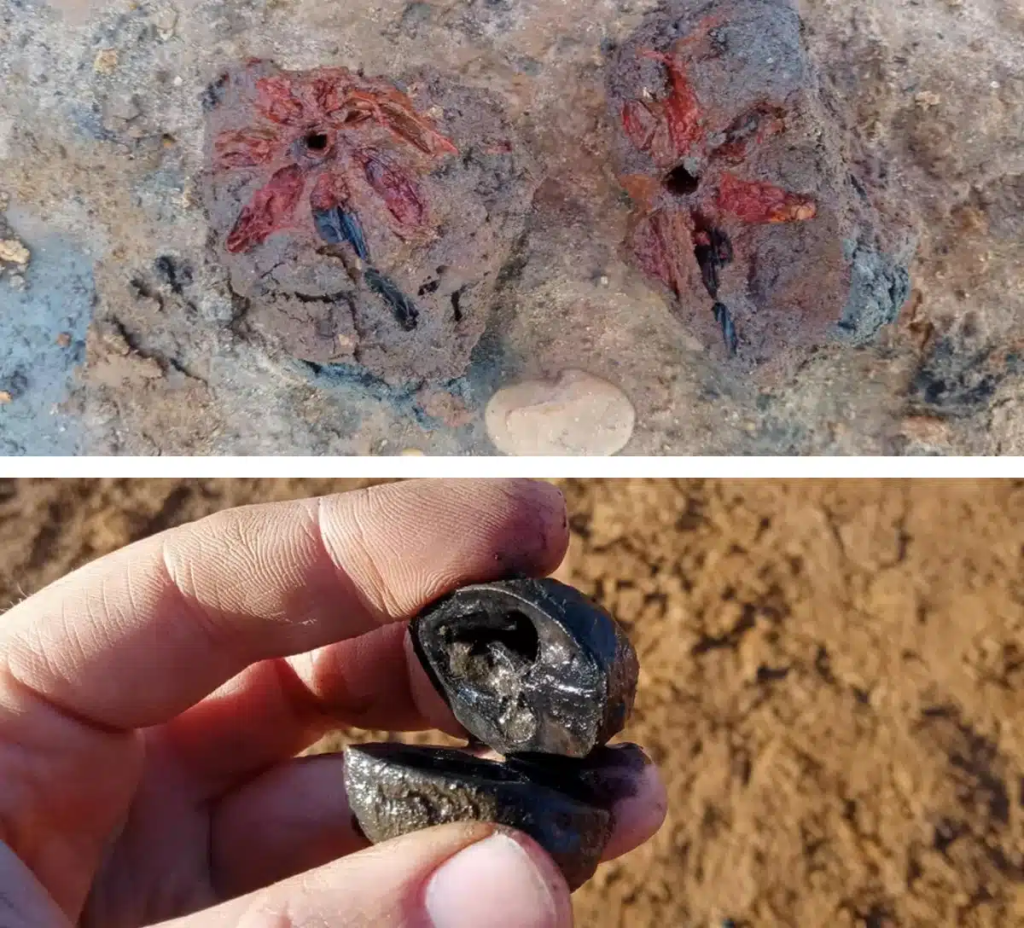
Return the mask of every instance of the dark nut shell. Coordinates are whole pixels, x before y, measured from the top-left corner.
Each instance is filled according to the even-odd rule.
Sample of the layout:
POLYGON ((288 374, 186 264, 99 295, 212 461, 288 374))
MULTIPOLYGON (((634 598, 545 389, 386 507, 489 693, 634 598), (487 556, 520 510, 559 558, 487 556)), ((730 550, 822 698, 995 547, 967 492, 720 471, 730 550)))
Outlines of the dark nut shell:
POLYGON ((597 748, 584 759, 566 758, 544 755, 521 754, 509 758, 505 764, 506 768, 522 772, 534 782, 548 786, 589 805, 605 809, 612 817, 611 824, 614 828, 615 807, 620 801, 635 796, 643 772, 652 762, 638 745, 626 742, 597 748))
POLYGON ((637 656, 622 630, 608 613, 578 591, 553 579, 519 579, 465 587, 434 603, 409 624, 415 650, 432 681, 456 717, 471 735, 503 755, 530 752, 582 758, 622 729, 632 708, 638 675, 637 656))
POLYGON ((558 865, 572 891, 592 877, 610 833, 610 813, 537 781, 528 767, 516 769, 457 750, 390 743, 352 746, 345 753, 345 783, 351 809, 368 840, 377 843, 424 828, 459 821, 493 822, 520 830, 538 842, 558 865))

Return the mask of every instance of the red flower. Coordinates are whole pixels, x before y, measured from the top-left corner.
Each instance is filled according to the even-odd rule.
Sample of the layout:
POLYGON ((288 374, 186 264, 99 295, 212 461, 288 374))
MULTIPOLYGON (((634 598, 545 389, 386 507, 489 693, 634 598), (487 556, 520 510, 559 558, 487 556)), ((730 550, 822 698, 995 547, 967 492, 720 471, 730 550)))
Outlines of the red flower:
POLYGON ((729 218, 749 225, 811 220, 818 210, 813 199, 766 183, 744 179, 730 169, 743 165, 751 147, 784 130, 783 112, 767 106, 745 113, 722 131, 715 131, 689 80, 684 56, 701 44, 718 21, 710 17, 668 53, 645 51, 641 55, 661 62, 667 70, 668 94, 661 100, 629 100, 621 107, 622 126, 633 147, 646 154, 664 175, 658 181, 646 175, 627 175, 620 180, 641 209, 631 233, 632 248, 642 268, 681 295, 685 274, 677 257, 682 248, 706 257, 700 262, 706 288, 717 299, 717 271, 732 260, 709 245, 713 236, 729 241, 720 228, 729 218), (704 166, 700 178, 691 174, 686 164, 704 166))
POLYGON ((255 118, 248 128, 223 131, 214 142, 215 165, 221 169, 262 169, 272 172, 269 180, 254 193, 227 236, 226 247, 230 253, 244 252, 266 240, 272 233, 292 224, 304 199, 314 213, 338 208, 355 215, 357 203, 375 197, 386 209, 393 232, 402 237, 425 224, 427 206, 408 165, 394 154, 394 141, 408 147, 421 159, 431 160, 458 150, 415 110, 409 97, 382 79, 366 79, 341 68, 260 77, 256 82, 255 118), (389 142, 373 143, 369 129, 383 128, 389 142))

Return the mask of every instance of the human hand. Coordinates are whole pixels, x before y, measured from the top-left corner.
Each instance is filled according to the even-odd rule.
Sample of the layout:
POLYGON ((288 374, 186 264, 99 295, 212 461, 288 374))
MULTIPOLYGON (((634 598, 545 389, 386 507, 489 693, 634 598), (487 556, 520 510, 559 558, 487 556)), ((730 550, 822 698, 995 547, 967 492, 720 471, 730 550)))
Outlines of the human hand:
MULTIPOLYGON (((141 541, 74 572, 11 609, 0 621, 0 923, 9 928, 55 928, 74 924, 118 928, 164 922, 182 928, 297 928, 330 926, 563 928, 573 921, 566 883, 545 853, 526 836, 482 823, 442 825, 367 849, 345 801, 341 754, 294 757, 326 732, 344 725, 407 731, 435 728, 462 734, 407 645, 405 620, 454 587, 517 573, 543 575, 561 562, 568 540, 564 503, 558 491, 540 482, 428 481, 396 484, 321 499, 234 509, 141 541)), ((635 794, 617 805, 606 858, 620 855, 651 837, 665 816, 665 793, 653 766, 636 774, 635 794)))

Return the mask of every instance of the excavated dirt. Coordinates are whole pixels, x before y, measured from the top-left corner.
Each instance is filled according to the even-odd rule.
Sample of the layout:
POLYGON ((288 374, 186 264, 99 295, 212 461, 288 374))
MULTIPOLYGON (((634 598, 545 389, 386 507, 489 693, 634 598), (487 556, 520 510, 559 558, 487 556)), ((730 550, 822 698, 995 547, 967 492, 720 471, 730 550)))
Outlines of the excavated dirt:
POLYGON ((414 89, 417 105, 388 81, 368 80, 339 68, 285 73, 266 62, 255 61, 223 75, 208 88, 206 204, 214 232, 213 257, 227 266, 232 292, 245 303, 248 323, 270 344, 297 358, 316 364, 354 364, 388 384, 403 388, 408 382, 443 382, 462 376, 485 326, 495 283, 523 226, 532 189, 523 153, 494 98, 455 87, 437 76, 415 76, 401 83, 414 89))
MULTIPOLYGON (((609 115, 608 83, 617 50, 650 26, 659 0, 381 0, 343 6, 302 0, 0 0, 0 302, 0 452, 388 454, 412 447, 438 454, 493 453, 483 414, 494 391, 526 378, 554 382, 565 369, 582 370, 622 388, 637 416, 625 453, 1007 453, 1024 451, 1024 259, 1024 13, 1018 0, 800 1, 800 41, 835 112, 824 113, 808 92, 796 123, 833 127, 820 164, 772 166, 772 139, 753 173, 797 195, 816 193, 834 236, 805 241, 812 220, 750 234, 721 274, 723 316, 690 268, 683 307, 622 254, 634 206, 620 182, 616 150, 622 129, 609 115), (457 159, 412 171, 436 210, 431 242, 394 242, 379 204, 362 212, 397 291, 417 306, 418 328, 403 329, 411 314, 394 292, 336 256, 314 253, 308 230, 265 247, 286 253, 282 280, 260 279, 224 256, 218 244, 243 205, 227 194, 205 197, 209 88, 253 57, 299 75, 344 68, 367 82, 399 82, 461 149, 457 159), (810 296, 816 289, 784 262, 755 268, 754 283, 800 305, 799 320, 760 313, 744 302, 751 255, 815 254, 824 246, 830 299, 852 287, 854 302, 822 317, 810 296), (903 244, 837 250, 871 227, 837 166, 848 165, 869 198, 915 242, 910 297, 893 325, 890 253, 905 260, 903 244), (820 342, 822 329, 839 321, 851 337, 795 352, 792 365, 747 363, 820 342), (496 145, 483 124, 508 126, 513 152, 496 145), (731 329, 739 339, 737 358, 723 350, 731 329)), ((693 70, 702 100, 720 91, 726 109, 740 102, 706 62, 693 70)), ((724 30, 761 81, 774 67, 740 46, 762 40, 738 27, 724 30)), ((648 60, 652 96, 665 80, 648 60)))
POLYGON ((791 0, 729 0, 699 4, 678 0, 654 16, 614 51, 608 71, 610 120, 621 125, 618 156, 619 180, 636 203, 626 246, 640 268, 667 287, 711 351, 723 341, 725 354, 762 362, 789 358, 788 370, 798 367, 807 350, 837 338, 865 344, 897 317, 909 294, 906 269, 880 250, 879 219, 871 203, 893 203, 893 190, 848 157, 839 101, 823 96, 817 72, 803 47, 799 14, 791 0))
MULTIPOLYGON (((685 928, 816 926, 1007 928, 1024 924, 1024 664, 1024 484, 1005 482, 571 482, 562 483, 570 504, 573 540, 560 576, 593 594, 625 623, 642 663, 637 711, 625 735, 645 745, 663 768, 669 788, 670 818, 652 843, 603 868, 575 897, 580 926, 679 926, 685 928)), ((80 563, 146 534, 232 504, 305 495, 348 486, 344 481, 5 482, 0 487, 0 602, 18 599, 80 563)))

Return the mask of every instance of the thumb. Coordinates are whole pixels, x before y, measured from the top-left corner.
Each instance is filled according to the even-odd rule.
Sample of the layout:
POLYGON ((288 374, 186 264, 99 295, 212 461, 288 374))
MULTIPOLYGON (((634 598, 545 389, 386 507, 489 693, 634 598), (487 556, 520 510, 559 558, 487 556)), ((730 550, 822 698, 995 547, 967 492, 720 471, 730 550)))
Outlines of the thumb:
POLYGON ((543 850, 526 835, 485 823, 450 824, 414 832, 340 859, 328 865, 185 918, 162 924, 163 928, 323 928, 507 928, 571 928, 573 919, 569 891, 559 870, 543 850))

